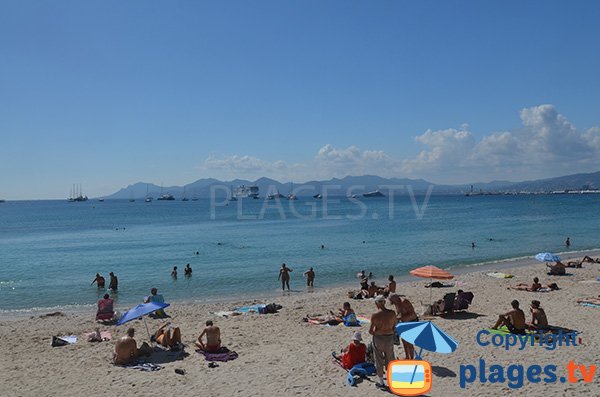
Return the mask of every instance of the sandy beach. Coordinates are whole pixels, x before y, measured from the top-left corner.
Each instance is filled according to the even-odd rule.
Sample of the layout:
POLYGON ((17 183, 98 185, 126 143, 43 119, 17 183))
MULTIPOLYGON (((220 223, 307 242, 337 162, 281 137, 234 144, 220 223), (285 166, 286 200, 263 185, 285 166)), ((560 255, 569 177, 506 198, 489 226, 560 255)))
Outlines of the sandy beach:
MULTIPOLYGON (((155 354, 149 360, 164 366, 160 371, 149 372, 113 366, 110 362, 116 338, 123 336, 129 324, 136 328, 138 345, 147 338, 143 322, 137 320, 122 326, 100 326, 113 334, 113 342, 87 343, 84 334, 95 329, 94 312, 65 313, 53 316, 3 317, 0 321, 1 355, 0 376, 1 396, 161 395, 192 396, 286 396, 291 395, 374 396, 387 394, 375 388, 375 376, 353 387, 346 385, 346 372, 332 362, 331 352, 345 347, 356 329, 342 326, 331 327, 311 325, 301 321, 306 314, 325 314, 340 307, 346 299, 347 286, 324 291, 292 293, 264 300, 210 304, 172 304, 168 311, 172 318, 165 320, 146 319, 151 333, 167 320, 180 327, 188 356, 180 357, 174 353, 155 354), (193 344, 208 318, 221 328, 223 344, 240 355, 238 359, 220 364, 218 368, 209 368, 204 357, 195 352, 193 344), (279 313, 266 315, 252 314, 225 318, 211 313, 253 303, 268 303, 272 301, 283 306, 279 313), (52 335, 78 335, 77 344, 61 347, 51 347, 52 335), (175 369, 185 369, 185 375, 176 374, 175 369)), ((460 274, 453 280, 457 287, 433 289, 433 298, 437 299, 460 288, 474 293, 475 298, 467 313, 435 318, 433 322, 458 341, 460 345, 455 352, 447 355, 426 352, 422 357, 433 365, 433 387, 428 395, 437 396, 462 394, 472 396, 518 395, 543 396, 600 395, 600 382, 596 380, 590 383, 531 383, 526 380, 521 388, 510 389, 506 383, 481 383, 478 378, 465 389, 459 387, 460 366, 469 364, 478 367, 480 357, 486 361, 486 366, 520 364, 526 369, 531 365, 557 365, 557 377, 566 376, 565 366, 571 360, 583 365, 598 364, 600 309, 578 305, 576 299, 600 295, 600 264, 585 263, 583 269, 567 269, 568 276, 547 276, 544 264, 530 260, 527 265, 500 270, 515 275, 510 279, 498 279, 486 275, 491 269, 460 274), (509 352, 500 347, 477 345, 475 336, 479 330, 492 326, 498 314, 509 311, 511 299, 519 299, 529 321, 529 303, 536 298, 546 310, 550 324, 577 330, 582 346, 558 346, 554 352, 538 346, 518 350, 515 346, 509 352), (529 283, 537 275, 542 284, 557 283, 561 290, 546 293, 518 291, 506 289, 518 283, 529 283)), ((425 280, 414 279, 398 284, 398 292, 410 299, 420 315, 429 297, 429 289, 424 288, 425 280)), ((358 315, 369 317, 376 310, 373 300, 351 301, 358 315)), ((367 325, 359 328, 366 340, 370 341, 367 325)), ((396 347, 397 355, 403 356, 402 347, 396 347)))

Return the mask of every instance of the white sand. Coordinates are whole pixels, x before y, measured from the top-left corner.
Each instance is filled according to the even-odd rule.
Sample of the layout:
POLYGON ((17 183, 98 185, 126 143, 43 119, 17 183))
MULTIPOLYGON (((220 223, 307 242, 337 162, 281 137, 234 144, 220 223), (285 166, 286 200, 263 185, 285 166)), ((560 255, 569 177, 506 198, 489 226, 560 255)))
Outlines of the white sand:
MULTIPOLYGON (((88 343, 83 335, 95 329, 94 313, 70 313, 57 317, 2 318, 0 322, 1 353, 0 368, 0 396, 80 396, 103 395, 112 396, 135 395, 182 396, 279 396, 302 395, 352 396, 385 395, 366 380, 354 388, 347 387, 345 371, 333 364, 330 353, 345 346, 356 329, 343 327, 321 327, 300 322, 307 313, 316 314, 339 308, 346 299, 346 287, 323 292, 298 293, 271 299, 285 307, 278 314, 237 316, 225 319, 208 313, 239 306, 231 303, 204 305, 174 305, 168 310, 173 323, 180 326, 189 356, 181 360, 163 363, 164 369, 151 373, 117 367, 109 364, 115 342, 88 343), (193 343, 208 318, 221 328, 224 345, 239 353, 239 358, 211 370, 203 357, 194 352, 193 343), (79 342, 73 346, 51 348, 51 335, 77 334, 79 342), (175 368, 185 369, 186 375, 175 374, 175 368)), ((533 384, 526 381, 522 388, 512 390, 505 384, 482 384, 476 381, 465 390, 459 388, 460 364, 477 364, 480 357, 485 359, 488 367, 493 364, 558 365, 557 376, 567 376, 563 366, 572 359, 581 364, 598 364, 600 308, 581 307, 575 299, 600 294, 600 283, 583 281, 595 280, 600 274, 600 264, 585 264, 583 269, 567 269, 573 276, 559 277, 546 276, 543 264, 531 262, 528 266, 501 271, 516 274, 514 279, 497 279, 484 275, 489 271, 463 274, 457 277, 461 289, 472 291, 476 297, 468 312, 476 315, 453 318, 436 318, 434 322, 460 343, 458 350, 450 355, 427 353, 423 356, 435 367, 431 396, 458 395, 481 396, 512 395, 545 396, 600 395, 600 372, 596 376, 597 380, 590 384, 578 383, 533 384), (501 313, 509 311, 511 299, 519 299, 529 321, 528 303, 533 299, 541 300, 551 324, 579 330, 584 345, 579 347, 560 347, 553 351, 531 346, 522 351, 478 346, 474 337, 480 329, 490 327, 501 313), (556 281, 562 290, 548 293, 536 293, 507 290, 508 286, 521 282, 529 283, 536 274, 543 284, 556 281)), ((407 295, 420 314, 423 308, 418 301, 428 301, 429 290, 423 287, 425 281, 417 280, 399 284, 398 292, 407 295)), ((351 301, 358 314, 370 316, 374 311, 373 301, 351 301)), ((134 321, 138 343, 148 339, 142 321, 134 321)), ((111 331, 114 338, 124 335, 127 327, 104 326, 100 329, 111 331)), ((458 288, 433 289, 433 298, 441 298, 446 292, 455 292, 458 288)), ((151 332, 166 320, 147 319, 151 332)), ((368 327, 362 327, 363 336, 368 340, 368 327)))

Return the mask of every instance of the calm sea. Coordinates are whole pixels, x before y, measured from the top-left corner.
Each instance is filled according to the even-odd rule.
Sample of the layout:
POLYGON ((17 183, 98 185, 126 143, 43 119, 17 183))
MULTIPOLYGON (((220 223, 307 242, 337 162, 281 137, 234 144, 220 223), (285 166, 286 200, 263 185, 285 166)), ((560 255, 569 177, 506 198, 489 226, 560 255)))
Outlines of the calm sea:
POLYGON ((93 305, 103 292, 90 284, 97 271, 107 278, 111 270, 119 277, 118 303, 123 306, 139 302, 156 286, 167 300, 202 301, 210 299, 256 296, 278 290, 278 268, 283 261, 292 268, 292 290, 304 290, 302 272, 313 266, 317 274, 316 286, 322 287, 355 281, 355 273, 362 269, 373 272, 382 284, 388 274, 404 275, 413 267, 429 264, 450 267, 532 255, 541 251, 563 251, 565 237, 571 237, 573 251, 600 247, 597 231, 600 195, 504 196, 431 196, 427 202, 423 196, 399 195, 394 198, 365 198, 358 202, 345 199, 282 201, 244 200, 214 207, 209 200, 187 201, 95 201, 69 203, 65 201, 25 201, 0 203, 0 311, 22 311, 35 308, 63 308, 93 305), (183 268, 188 262, 193 268, 193 277, 183 278, 183 268), (179 279, 173 280, 170 275, 173 266, 179 266, 179 279))

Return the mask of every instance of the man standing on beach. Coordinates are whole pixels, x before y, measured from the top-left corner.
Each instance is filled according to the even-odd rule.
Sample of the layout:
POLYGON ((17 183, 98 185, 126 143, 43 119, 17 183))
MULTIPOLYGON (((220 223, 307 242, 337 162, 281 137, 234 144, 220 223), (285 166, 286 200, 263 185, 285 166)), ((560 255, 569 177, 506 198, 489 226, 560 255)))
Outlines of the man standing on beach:
POLYGON ((313 267, 310 267, 309 270, 304 273, 304 277, 305 275, 307 278, 307 286, 310 287, 314 287, 315 271, 314 273, 313 267))
POLYGON ((206 327, 200 335, 195 343, 198 348, 204 351, 212 353, 216 353, 221 347, 220 329, 216 326, 214 326, 212 321, 209 319, 206 323, 206 327), (205 334, 206 336, 206 343, 203 342, 202 339, 205 334))
POLYGON ((113 272, 110 272, 109 275, 110 277, 109 290, 116 291, 117 291, 118 287, 118 280, 116 276, 115 276, 113 272))
MULTIPOLYGON (((418 321, 418 318, 411 302, 405 298, 401 298, 398 294, 393 294, 389 296, 390 302, 395 306, 396 310, 397 318, 399 322, 407 322, 418 321)), ((408 361, 414 359, 415 353, 414 345, 404 340, 402 340, 403 345, 405 353, 405 357, 408 361)))
POLYGON ((375 302, 378 312, 372 315, 371 320, 371 324, 369 332, 373 337, 373 350, 377 375, 380 380, 375 384, 379 388, 386 388, 383 377, 385 368, 386 370, 388 363, 394 360, 394 344, 395 326, 397 321, 395 312, 386 308, 385 303, 386 299, 382 295, 375 297, 375 302))

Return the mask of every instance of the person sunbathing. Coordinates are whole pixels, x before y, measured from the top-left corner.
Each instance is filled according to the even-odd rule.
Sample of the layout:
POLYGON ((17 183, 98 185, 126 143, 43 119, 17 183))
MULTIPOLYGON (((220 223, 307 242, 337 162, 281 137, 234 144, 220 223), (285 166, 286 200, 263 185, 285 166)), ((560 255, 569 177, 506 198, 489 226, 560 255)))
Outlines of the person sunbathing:
POLYGON ((159 328, 154 335, 154 340, 159 344, 172 350, 179 349, 182 344, 181 339, 181 332, 179 327, 172 328, 170 321, 159 328), (165 330, 166 326, 170 327, 165 330))
POLYGON ((366 353, 367 349, 366 345, 362 341, 362 337, 360 332, 355 332, 350 343, 346 348, 342 350, 342 354, 340 356, 334 352, 332 354, 333 358, 337 360, 342 366, 344 368, 348 370, 353 368, 355 365, 366 362, 366 353))
POLYGON ((534 277, 533 282, 531 285, 522 283, 515 285, 517 286, 511 287, 513 289, 526 291, 533 292, 537 291, 542 288, 542 286, 539 282, 539 279, 536 277, 534 277))
POLYGON ((546 264, 548 265, 545 266, 549 267, 550 271, 549 270, 548 275, 565 275, 566 273, 566 267, 562 262, 558 261, 553 265, 546 264))
POLYGON ((213 321, 209 320, 205 322, 206 328, 202 332, 195 343, 198 348, 204 351, 211 353, 216 353, 221 347, 220 327, 214 326, 213 321), (206 343, 203 342, 202 339, 206 334, 206 343))
POLYGON ((544 309, 540 307, 540 302, 536 300, 532 300, 530 307, 530 311, 532 315, 532 319, 530 323, 526 323, 528 328, 534 330, 547 330, 549 326, 547 318, 544 309))
POLYGON ((129 328, 127 331, 127 335, 120 338, 116 341, 115 348, 113 356, 113 363, 116 365, 122 365, 131 364, 135 362, 139 354, 134 336, 135 332, 134 328, 129 328))
POLYGON ((511 333, 516 334, 525 334, 525 316, 523 311, 519 307, 519 303, 516 299, 511 302, 512 310, 504 314, 499 316, 498 320, 492 329, 498 329, 501 325, 505 325, 511 333))
POLYGON ((585 303, 597 305, 600 305, 600 295, 597 297, 593 297, 581 298, 577 300, 577 303, 585 303))
POLYGON ((330 312, 330 315, 322 316, 314 316, 306 315, 306 319, 311 321, 312 323, 322 325, 328 325, 335 326, 339 324, 344 322, 343 318, 341 316, 337 316, 332 312, 330 312))

